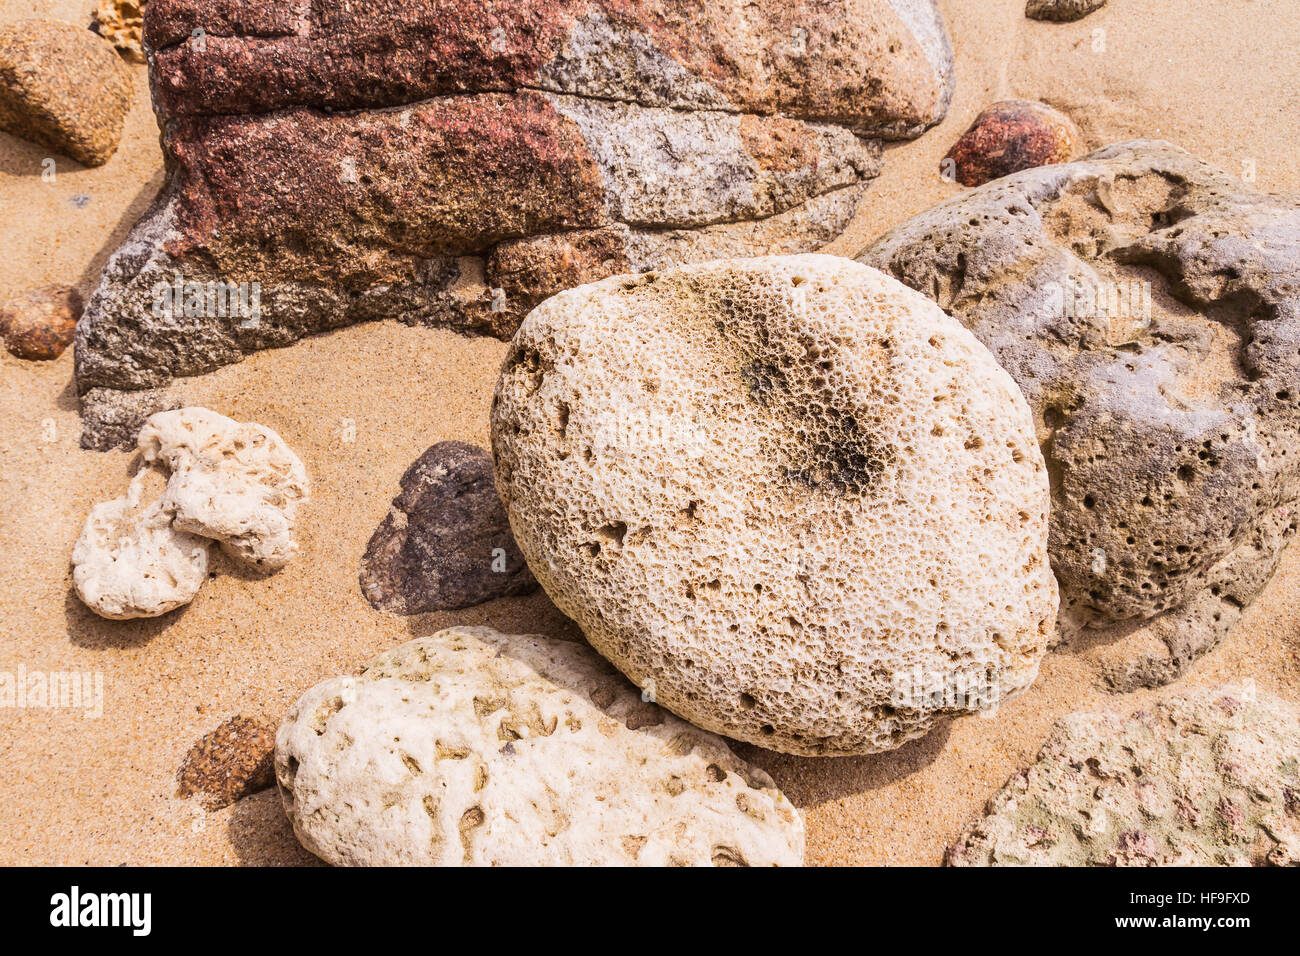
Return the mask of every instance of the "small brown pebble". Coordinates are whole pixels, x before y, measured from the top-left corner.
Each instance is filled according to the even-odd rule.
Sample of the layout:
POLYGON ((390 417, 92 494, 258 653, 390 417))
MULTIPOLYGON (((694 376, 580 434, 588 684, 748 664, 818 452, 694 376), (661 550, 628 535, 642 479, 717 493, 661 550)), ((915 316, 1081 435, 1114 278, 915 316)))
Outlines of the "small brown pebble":
POLYGON ((0 309, 0 333, 9 351, 18 358, 30 360, 51 360, 61 355, 73 340, 76 324, 83 307, 81 296, 73 287, 52 286, 24 294, 12 300, 0 309))
POLYGON ((1010 100, 996 103, 985 109, 966 132, 958 139, 941 164, 941 172, 954 178, 964 186, 978 186, 1000 177, 1029 168, 1066 162, 1077 152, 1082 140, 1078 129, 1068 116, 1042 103, 1022 100, 1010 100))
POLYGON ((1105 5, 1108 0, 1027 0, 1026 15, 1029 19, 1063 22, 1074 21, 1080 19, 1105 5))
POLYGON ((221 809, 251 794, 270 787, 274 782, 273 756, 275 737, 274 730, 260 720, 239 715, 230 718, 197 742, 186 756, 177 774, 179 798, 187 798, 197 794, 202 805, 209 810, 221 809))

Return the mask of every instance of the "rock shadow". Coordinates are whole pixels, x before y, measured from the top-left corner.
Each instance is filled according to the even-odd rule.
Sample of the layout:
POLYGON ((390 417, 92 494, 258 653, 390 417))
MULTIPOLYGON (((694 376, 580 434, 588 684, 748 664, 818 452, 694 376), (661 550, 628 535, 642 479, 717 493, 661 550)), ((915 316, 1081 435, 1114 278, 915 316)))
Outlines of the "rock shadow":
POLYGON ((889 785, 916 773, 933 763, 942 752, 951 732, 951 720, 945 720, 923 737, 910 741, 891 751, 871 755, 840 757, 805 757, 780 753, 737 741, 729 741, 731 747, 742 759, 768 772, 795 806, 804 809, 889 785))

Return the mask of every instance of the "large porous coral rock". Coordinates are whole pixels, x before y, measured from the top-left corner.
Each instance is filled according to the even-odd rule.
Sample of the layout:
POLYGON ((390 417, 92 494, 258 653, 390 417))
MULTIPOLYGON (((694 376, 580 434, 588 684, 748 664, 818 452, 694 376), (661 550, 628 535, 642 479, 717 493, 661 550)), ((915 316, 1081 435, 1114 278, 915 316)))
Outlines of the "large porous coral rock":
POLYGON ((109 44, 88 30, 61 21, 32 19, 0 27, 0 129, 72 158, 87 166, 102 166, 116 150, 133 94, 131 75, 109 44))
POLYGON ((145 389, 235 361, 251 350, 287 344, 308 333, 378 317, 509 337, 531 306, 563 288, 606 276, 717 256, 813 250, 840 233, 879 168, 880 139, 915 135, 944 116, 952 91, 951 53, 933 0, 862 0, 833 4, 809 0, 656 0, 407 0, 338 5, 267 5, 240 0, 153 0, 145 17, 152 85, 169 175, 159 198, 108 263, 81 328, 77 347, 79 388, 145 389), (229 285, 243 297, 244 311, 213 305, 229 285))
POLYGON ((725 261, 600 282, 559 294, 530 313, 516 336, 493 399, 492 430, 498 487, 520 547, 543 588, 599 651, 670 710, 708 730, 799 755, 879 752, 922 734, 944 717, 984 709, 1032 682, 1054 623, 1057 597, 1046 555, 1048 479, 1028 408, 1015 384, 971 334, 922 296, 880 273, 842 258, 805 255, 725 261))
POLYGON ((164 463, 171 472, 161 505, 174 516, 174 526, 179 530, 217 540, 229 557, 268 572, 283 567, 299 549, 292 534, 298 506, 309 499, 309 485, 304 464, 273 429, 254 423, 241 423, 200 406, 153 414, 139 433, 138 446, 146 461, 164 463))
POLYGON ((1058 721, 1034 763, 1014 776, 989 802, 984 816, 970 824, 946 853, 950 865, 1300 865, 1300 711, 1292 703, 1237 687, 1192 690, 1126 716, 1113 713, 1075 713, 1058 721))
POLYGON ((209 540, 173 528, 171 513, 163 507, 160 500, 146 494, 147 486, 157 473, 149 468, 136 473, 125 496, 93 506, 71 555, 75 591, 85 604, 102 617, 118 620, 160 616, 190 602, 207 578, 209 540))
POLYGON ((1062 588, 1063 636, 1068 640, 1085 627, 1123 632, 1149 624, 1159 650, 1114 663, 1107 676, 1116 688, 1166 683, 1222 637, 1268 580, 1300 513, 1300 200, 1256 192, 1166 142, 1138 141, 1101 149, 1077 162, 1024 171, 928 210, 876 240, 859 258, 924 292, 976 334, 1019 384, 1033 409, 1053 488, 1051 558, 1062 588))
POLYGON ((410 466, 400 480, 401 490, 384 521, 372 536, 362 560, 360 583, 364 596, 376 608, 402 614, 469 607, 494 598, 523 593, 537 586, 514 540, 493 481, 492 457, 483 449, 458 441, 443 441, 431 447, 410 466))
POLYGON ((409 642, 371 662, 358 676, 329 679, 304 694, 277 732, 276 772, 285 808, 302 845, 331 863, 358 865, 799 865, 804 839, 801 816, 764 772, 744 764, 720 739, 688 725, 657 708, 585 645, 534 635, 504 635, 487 628, 455 628, 409 642))

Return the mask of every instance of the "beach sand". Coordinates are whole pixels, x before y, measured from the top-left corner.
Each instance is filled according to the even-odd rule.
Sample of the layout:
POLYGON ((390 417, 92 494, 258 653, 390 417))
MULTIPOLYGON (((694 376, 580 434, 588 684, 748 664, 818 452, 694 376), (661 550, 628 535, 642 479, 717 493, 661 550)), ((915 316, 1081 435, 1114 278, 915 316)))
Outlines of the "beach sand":
MULTIPOLYGON (((361 598, 357 564, 410 462, 437 440, 458 439, 486 446, 489 398, 506 344, 386 322, 356 326, 267 352, 187 383, 191 401, 277 429, 309 466, 313 501, 301 512, 302 552, 284 571, 266 578, 241 574, 214 551, 216 573, 189 607, 156 620, 110 623, 88 611, 72 593, 68 557, 90 506, 124 492, 133 456, 81 451, 71 349, 54 363, 27 363, 0 354, 0 672, 79 671, 103 674, 103 716, 64 709, 0 709, 0 864, 251 864, 315 862, 296 842, 272 789, 213 813, 175 797, 175 772, 194 741, 237 712, 277 721, 301 692, 323 678, 350 671, 387 647, 455 623, 581 637, 540 592, 463 611, 403 618, 376 612, 361 598)), ((1300 25, 1291 0, 1189 0, 1177 5, 1118 0, 1074 25, 1037 23, 1023 18, 1023 0, 941 0, 956 52, 958 89, 948 120, 913 143, 894 145, 854 224, 827 251, 850 255, 895 223, 962 189, 938 177, 938 161, 984 105, 1008 97, 1040 98, 1070 113, 1092 147, 1139 136, 1165 138, 1238 175, 1254 172, 1258 189, 1299 192, 1300 25)), ((1031 760, 1057 716, 1084 708, 1131 710, 1180 687, 1252 680, 1259 690, 1300 701, 1300 552, 1293 551, 1235 631, 1169 689, 1114 695, 1097 681, 1100 663, 1144 639, 1050 653, 1034 686, 991 716, 959 719, 892 753, 862 758, 805 759, 740 747, 741 754, 769 770, 807 817, 809 864, 938 864, 946 846, 1010 774, 1031 760)), ((0 134, 0 221, 4 222, 0 299, 48 283, 72 283, 89 293, 101 267, 162 182, 161 160, 143 67, 135 67, 138 94, 119 153, 104 167, 88 171, 58 157, 54 183, 40 178, 43 150, 0 134)), ((2 0, 0 22, 41 15, 88 23, 92 2, 2 0)))

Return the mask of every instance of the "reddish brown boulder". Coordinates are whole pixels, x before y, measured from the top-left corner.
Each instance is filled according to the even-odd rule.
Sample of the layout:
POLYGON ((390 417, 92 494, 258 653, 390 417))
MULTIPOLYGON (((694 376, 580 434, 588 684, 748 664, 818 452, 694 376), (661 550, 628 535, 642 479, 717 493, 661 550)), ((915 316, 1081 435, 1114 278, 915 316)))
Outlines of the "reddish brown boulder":
POLYGON ((50 360, 59 357, 73 340, 77 321, 81 314, 83 306, 81 297, 75 288, 63 286, 51 286, 21 295, 0 308, 0 335, 9 351, 18 358, 30 360, 50 360))
POLYGON ((942 117, 948 96, 938 23, 929 0, 860 0, 839 5, 810 0, 479 0, 376 0, 360 5, 266 4, 252 0, 155 0, 145 24, 145 41, 155 50, 158 105, 165 115, 242 114, 305 106, 351 109, 396 106, 447 94, 526 88, 657 106, 720 108, 837 123, 866 132, 902 133, 927 127, 942 117), (195 42, 194 31, 204 31, 204 43, 195 42))
POLYGON ((1023 100, 1010 100, 996 103, 984 110, 965 133, 958 139, 941 164, 941 171, 966 186, 978 186, 1009 174, 1034 167, 1068 162, 1079 149, 1083 139, 1069 116, 1041 103, 1023 100))
POLYGON ((849 4, 775 0, 380 0, 362 5, 264 4, 243 0, 152 0, 145 15, 145 39, 169 175, 159 199, 109 261, 78 336, 77 372, 90 446, 103 447, 109 429, 99 427, 115 391, 154 389, 321 330, 380 317, 508 338, 536 302, 572 284, 705 258, 814 250, 840 233, 879 168, 881 139, 915 135, 943 116, 952 92, 951 54, 933 0, 856 0, 849 4), (236 294, 257 307, 237 316, 204 305, 236 294))

